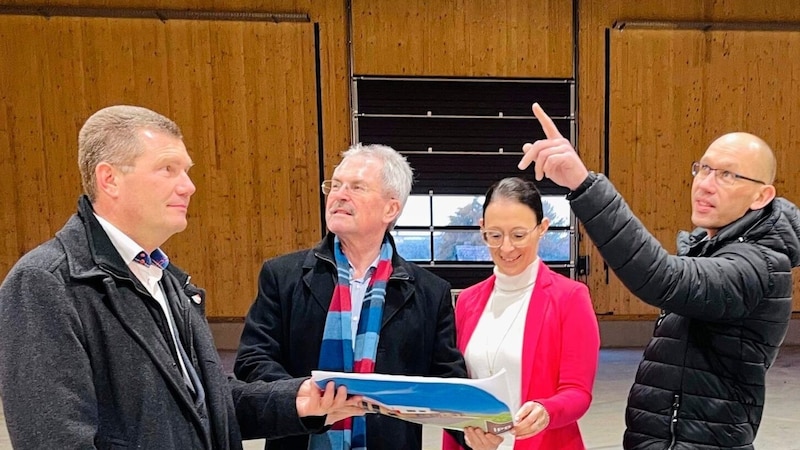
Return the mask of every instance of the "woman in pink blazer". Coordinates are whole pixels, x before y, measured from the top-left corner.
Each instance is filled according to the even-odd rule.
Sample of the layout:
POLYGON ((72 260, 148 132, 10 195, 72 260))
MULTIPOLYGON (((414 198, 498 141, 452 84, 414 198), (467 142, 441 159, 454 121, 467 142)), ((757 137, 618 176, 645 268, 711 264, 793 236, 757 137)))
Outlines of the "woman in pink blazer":
MULTIPOLYGON (((487 192, 480 223, 482 236, 490 251, 495 267, 491 277, 463 291, 456 301, 457 346, 463 352, 471 378, 486 378, 505 368, 514 402, 515 424, 512 432, 497 436, 472 427, 465 429, 466 443, 475 450, 493 449, 536 450, 585 450, 577 422, 589 408, 598 360, 599 336, 597 321, 586 286, 551 271, 538 257, 538 244, 550 224, 544 216, 540 194, 533 183, 519 178, 506 178, 494 184, 487 192)), ((443 450, 453 450, 462 448, 445 432, 443 450)))

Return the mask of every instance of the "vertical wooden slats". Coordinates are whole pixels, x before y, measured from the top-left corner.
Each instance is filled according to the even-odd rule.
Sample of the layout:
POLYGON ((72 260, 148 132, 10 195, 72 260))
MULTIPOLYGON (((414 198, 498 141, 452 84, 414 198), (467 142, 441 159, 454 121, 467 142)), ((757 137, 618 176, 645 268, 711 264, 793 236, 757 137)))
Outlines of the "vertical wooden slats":
POLYGON ((481 77, 538 77, 569 78, 573 76, 572 0, 442 0, 433 2, 421 0, 398 2, 391 0, 356 0, 352 2, 353 16, 355 74, 378 75, 474 76, 481 77))
MULTIPOLYGON (((747 0, 728 0, 693 2, 665 2, 658 0, 609 0, 601 2, 580 1, 578 9, 578 46, 579 62, 578 66, 579 130, 579 151, 591 170, 602 171, 605 163, 604 144, 606 137, 605 124, 606 42, 605 33, 616 21, 635 20, 736 22, 800 22, 800 9, 793 0, 777 0, 773 2, 754 2, 747 0)), ((593 263, 587 281, 590 287, 597 312, 603 314, 612 312, 617 316, 625 317, 629 314, 652 313, 652 309, 642 308, 641 303, 612 280, 611 284, 606 284, 606 273, 597 252, 588 240, 583 240, 582 253, 590 255, 593 263)), ((778 156, 780 166, 788 178, 793 176, 792 168, 797 166, 796 152, 786 152, 778 156)), ((798 121, 794 120, 793 124, 785 125, 792 141, 796 140, 798 121)), ((783 193, 797 202, 797 189, 792 190, 785 186, 778 186, 783 193)), ((800 310, 800 283, 795 282, 795 310, 800 310)), ((699 98, 696 92, 699 86, 691 85, 693 93, 675 101, 686 101, 699 98)), ((725 114, 724 107, 712 112, 704 111, 705 120, 712 120, 708 115, 725 114)), ((680 217, 689 218, 689 205, 685 205, 680 217)), ((703 127, 697 119, 690 120, 686 120, 694 127, 703 127)), ((698 138, 694 138, 702 151, 710 142, 700 143, 698 138)), ((632 93, 625 98, 631 102, 637 101, 637 97, 632 93)), ((792 94, 784 92, 783 96, 788 102, 793 98, 792 94)), ((795 269, 795 280, 800 279, 800 269, 795 269)), ((651 58, 664 58, 670 55, 652 55, 651 58)), ((646 102, 652 99, 641 97, 638 101, 646 102)), ((752 89, 749 83, 740 89, 752 89)), ((670 240, 663 243, 669 245, 670 240)))
POLYGON ((174 236, 165 247, 175 263, 189 270, 209 292, 208 315, 222 317, 243 317, 254 297, 258 270, 263 259, 314 244, 320 236, 316 91, 313 24, 305 23, 279 23, 92 18, 0 16, 5 62, 0 69, 3 96, 0 134, 4 207, 3 276, 20 254, 51 236, 74 210, 81 187, 76 162, 78 129, 89 114, 107 105, 125 103, 145 106, 169 116, 182 127, 187 146, 196 164, 190 173, 198 189, 190 208, 190 224, 186 232, 174 236))
MULTIPOLYGON (((709 144, 718 136, 733 131, 747 131, 764 138, 773 148, 779 161, 778 179, 775 184, 780 194, 798 203, 800 188, 792 162, 795 150, 800 143, 792 120, 800 115, 800 105, 789 95, 799 84, 800 32, 716 31, 707 32, 688 30, 677 31, 624 29, 611 31, 609 176, 643 222, 668 250, 675 252, 675 230, 691 229, 690 210, 691 162, 699 159, 709 144)), ((619 314, 644 314, 649 308, 634 299, 614 278, 609 287, 607 309, 619 314)))
MULTIPOLYGON (((41 21, 24 18, 0 27, 0 40, 3 44, 0 84, 0 93, 3 103, 5 136, 3 148, 0 152, 3 156, 2 192, 0 192, 4 220, 3 239, 11 257, 0 259, 0 273, 5 274, 19 254, 30 247, 32 240, 51 234, 53 230, 48 219, 52 217, 67 218, 69 209, 74 209, 75 197, 65 206, 55 201, 62 191, 69 191, 70 182, 59 184, 64 178, 57 176, 50 177, 48 172, 56 174, 63 169, 61 153, 66 150, 52 146, 61 144, 64 140, 58 129, 61 123, 69 122, 69 115, 64 115, 63 108, 58 108, 48 117, 44 118, 43 109, 48 108, 54 101, 52 92, 62 88, 60 76, 51 71, 57 67, 50 67, 47 58, 35 50, 47 45, 59 50, 61 43, 47 39, 37 32, 43 28, 41 21), (34 80, 29 89, 21 88, 21 84, 34 80), (50 191, 56 192, 55 197, 41 194, 50 191)), ((73 163, 66 167, 73 168, 77 165, 73 163)))
MULTIPOLYGON (((579 150, 591 169, 602 170, 604 162, 605 31, 617 20, 741 21, 764 22, 800 21, 800 10, 794 0, 755 2, 748 0, 724 0, 693 2, 665 2, 658 0, 577 1, 578 30, 572 30, 572 1, 460 0, 393 2, 389 0, 353 0, 355 67, 357 73, 463 76, 571 77, 573 32, 577 33, 578 47, 579 150)), ((88 112, 102 106, 102 93, 94 81, 103 76, 85 65, 83 54, 91 44, 89 30, 81 25, 65 28, 64 34, 48 40, 36 38, 46 21, 0 26, 0 156, 1 248, 0 275, 4 275, 19 253, 49 236, 73 210, 78 189, 74 159, 75 133, 88 112), (49 138, 60 151, 49 153, 47 176, 23 169, 25 161, 37 161, 37 157, 9 151, 21 142, 37 142, 40 149, 49 138), (21 124, 33 125, 42 108, 61 111, 61 117, 45 122, 47 128, 68 127, 70 133, 25 132, 21 124), (51 90, 82 90, 82 96, 49 96, 51 90), (10 88, 28 77, 32 87, 24 92, 10 88), (46 188, 52 195, 47 201, 30 194, 46 188), (49 47, 47 62, 30 48, 49 47), (82 73, 68 80, 60 73, 82 73), (22 43, 6 37, 27 36, 22 43), (36 69, 20 69, 20 61, 36 69)), ((212 0, 132 0, 125 3, 126 8, 180 8, 223 11, 258 10, 307 13, 320 27, 325 174, 329 175, 350 138, 348 59, 345 1, 212 0)), ((213 95, 193 95, 211 84, 209 26, 178 34, 176 23, 170 39, 151 35, 154 41, 164 41, 163 47, 195 48, 190 60, 165 67, 169 81, 166 97, 148 95, 138 101, 180 112, 183 131, 194 140, 188 145, 198 166, 191 173, 196 182, 210 185, 212 177, 205 173, 217 158, 197 151, 214 145, 218 119, 207 112, 213 106, 213 95)), ((752 78, 724 79, 759 69, 755 64, 709 74, 714 83, 682 85, 690 92, 675 99, 675 110, 687 114, 689 103, 714 96, 700 96, 701 89, 733 90, 761 101, 749 114, 758 115, 762 109, 785 110, 786 121, 760 124, 782 129, 784 136, 772 145, 791 150, 798 139, 797 113, 785 107, 794 100, 793 92, 773 87, 766 73, 752 72, 752 78)), ((588 280, 598 312, 613 311, 618 315, 651 310, 634 309, 626 290, 606 286, 604 269, 590 243, 584 240, 581 251, 594 257, 588 280)), ((797 186, 788 183, 797 164, 796 152, 779 150, 779 190, 797 203, 797 186)), ((692 112, 681 120, 719 133, 716 115, 725 116, 730 107, 723 96, 715 111, 692 112)), ((206 194, 201 188, 192 202, 190 227, 179 237, 199 243, 212 237, 195 223, 206 194)), ((663 129, 662 148, 697 145, 701 151, 709 141, 663 129)), ((47 4, 66 6, 121 7, 117 0, 54 0, 47 4)), ((777 64, 797 78, 794 59, 759 59, 760 64, 777 64)), ((274 187, 265 185, 253 198, 262 203, 272 201, 274 187)), ((258 235, 270 226, 250 229, 270 253, 273 244, 258 235)), ((31 0, 0 0, 3 5, 42 4, 31 0)), ((262 223, 275 224, 276 218, 254 210, 262 223)), ((264 108, 255 112, 262 123, 273 121, 264 108)), ((264 167, 253 170, 260 177, 275 180, 264 167)), ((800 283, 796 283, 795 309, 800 311, 800 283)), ((658 211, 638 211, 656 223, 658 211)), ((675 220, 689 221, 687 204, 675 220)), ((300 190, 297 197, 316 205, 318 193, 306 200, 300 190)), ((625 99, 647 103, 651 99, 627 95, 625 99)), ((213 283, 210 267, 200 283, 213 283)), ((243 295, 226 292, 222 303, 243 295)), ((254 285, 246 287, 245 297, 251 297, 254 285)), ((757 55, 757 42, 748 47, 757 55)), ((148 70, 137 63, 132 70, 148 70)), ((137 83, 136 92, 148 92, 137 83)), ((614 171, 627 170, 617 164, 614 171)), ((658 59, 672 56, 652 55, 658 59)))

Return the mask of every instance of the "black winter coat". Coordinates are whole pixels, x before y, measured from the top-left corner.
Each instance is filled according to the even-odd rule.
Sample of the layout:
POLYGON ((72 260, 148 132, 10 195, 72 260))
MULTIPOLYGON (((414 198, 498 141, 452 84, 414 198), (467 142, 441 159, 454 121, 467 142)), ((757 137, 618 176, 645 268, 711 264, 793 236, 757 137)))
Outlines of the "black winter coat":
POLYGON ((631 292, 647 303, 662 309, 653 337, 646 348, 628 399, 624 449, 752 449, 763 411, 766 371, 774 361, 787 331, 792 307, 792 267, 800 266, 800 218, 796 207, 784 199, 776 199, 761 210, 749 211, 740 219, 719 230, 713 238, 708 239, 705 230, 679 234, 678 256, 670 255, 644 227, 605 176, 591 174, 589 188, 571 197, 571 206, 610 267, 631 292))
MULTIPOLYGON (((329 233, 317 247, 265 261, 260 273, 258 295, 247 316, 234 371, 238 377, 246 381, 263 380, 267 381, 306 376, 318 367, 323 332, 336 281, 336 268, 333 252, 333 235, 329 233)), ((455 343, 454 311, 452 305, 449 283, 399 256, 395 250, 392 260, 393 271, 386 286, 385 303, 375 364, 375 373, 445 377, 466 377, 465 362, 455 343)), ((420 450, 422 445, 422 426, 384 415, 368 414, 367 419, 367 445, 369 449, 395 450, 420 450)), ((294 450, 307 448, 308 436, 296 436, 267 442, 268 450, 294 450)))

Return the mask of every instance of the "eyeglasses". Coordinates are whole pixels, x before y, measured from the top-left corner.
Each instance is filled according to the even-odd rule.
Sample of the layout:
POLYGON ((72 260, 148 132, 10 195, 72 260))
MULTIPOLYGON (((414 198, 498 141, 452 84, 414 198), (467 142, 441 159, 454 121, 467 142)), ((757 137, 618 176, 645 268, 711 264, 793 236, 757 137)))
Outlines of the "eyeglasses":
POLYGON ((365 184, 360 182, 356 182, 352 184, 346 183, 336 180, 326 180, 321 184, 321 188, 324 195, 328 195, 331 193, 336 193, 346 188, 345 185, 352 195, 360 196, 369 193, 372 189, 365 184))
MULTIPOLYGON (((512 246, 519 247, 528 246, 532 232, 538 227, 538 225, 530 229, 518 228, 513 229, 508 235, 509 240, 512 246)), ((502 246, 504 242, 506 234, 499 230, 491 230, 482 230, 481 234, 485 244, 491 248, 497 248, 502 246)))
POLYGON ((702 164, 698 162, 694 162, 692 165, 692 176, 697 177, 705 178, 712 172, 714 172, 717 182, 722 185, 734 185, 737 179, 742 179, 764 185, 766 185, 766 183, 762 181, 744 176, 727 170, 713 168, 706 164, 702 164))

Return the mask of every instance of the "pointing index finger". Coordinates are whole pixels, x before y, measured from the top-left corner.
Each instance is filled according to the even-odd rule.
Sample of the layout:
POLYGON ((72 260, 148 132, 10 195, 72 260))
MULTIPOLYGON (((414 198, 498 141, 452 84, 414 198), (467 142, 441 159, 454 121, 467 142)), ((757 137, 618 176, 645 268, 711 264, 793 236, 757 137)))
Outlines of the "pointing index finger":
POLYGON ((548 139, 552 139, 563 138, 563 137, 552 120, 544 111, 538 103, 534 103, 532 109, 535 116, 539 121, 545 134, 548 139))

